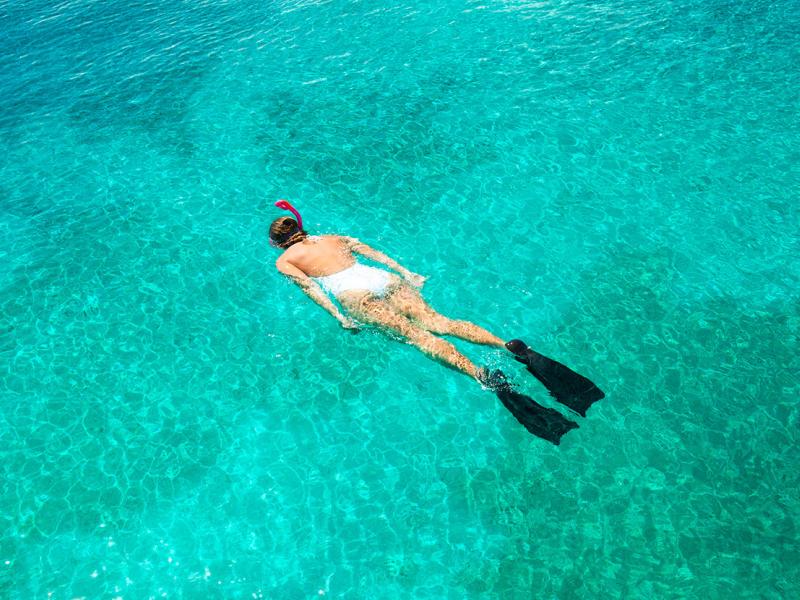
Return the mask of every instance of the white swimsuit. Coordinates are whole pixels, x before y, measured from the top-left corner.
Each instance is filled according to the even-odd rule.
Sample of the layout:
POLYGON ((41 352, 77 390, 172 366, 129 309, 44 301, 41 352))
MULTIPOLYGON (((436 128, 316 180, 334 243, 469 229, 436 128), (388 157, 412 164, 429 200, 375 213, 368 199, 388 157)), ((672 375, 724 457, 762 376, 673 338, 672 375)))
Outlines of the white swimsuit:
POLYGON ((392 277, 387 271, 355 262, 354 265, 331 275, 313 278, 330 294, 337 296, 343 292, 351 290, 366 290, 379 297, 383 297, 387 291, 392 277))

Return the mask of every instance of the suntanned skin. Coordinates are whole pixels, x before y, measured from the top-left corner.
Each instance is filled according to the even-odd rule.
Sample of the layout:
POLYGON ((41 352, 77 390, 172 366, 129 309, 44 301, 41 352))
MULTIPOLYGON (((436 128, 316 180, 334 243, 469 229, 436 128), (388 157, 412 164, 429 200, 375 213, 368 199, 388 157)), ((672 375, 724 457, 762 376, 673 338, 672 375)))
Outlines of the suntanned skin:
POLYGON ((474 378, 478 379, 478 368, 450 343, 433 334, 451 335, 480 344, 503 347, 503 340, 484 329, 467 321, 450 319, 436 312, 424 300, 418 292, 427 278, 407 270, 388 256, 351 237, 326 235, 306 238, 286 249, 276 262, 278 270, 292 279, 317 303, 324 308, 346 328, 357 329, 359 322, 376 325, 399 334, 425 353, 474 378), (367 290, 349 290, 338 295, 337 299, 350 315, 344 315, 312 278, 330 275, 352 266, 356 261, 356 253, 393 269, 389 290, 382 299, 367 290))

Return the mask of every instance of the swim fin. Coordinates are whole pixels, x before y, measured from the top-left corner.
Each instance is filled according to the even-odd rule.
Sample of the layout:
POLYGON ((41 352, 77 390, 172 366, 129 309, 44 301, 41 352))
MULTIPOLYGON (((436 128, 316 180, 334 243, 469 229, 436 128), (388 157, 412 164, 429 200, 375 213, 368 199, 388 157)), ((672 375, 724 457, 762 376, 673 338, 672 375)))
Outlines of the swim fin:
POLYGON ((544 385, 557 402, 563 404, 584 417, 588 408, 595 402, 603 398, 605 394, 591 381, 585 377, 576 373, 564 365, 538 353, 529 347, 522 340, 514 339, 505 344, 508 349, 515 354, 515 359, 526 365, 527 369, 544 385))
POLYGON ((504 405, 529 432, 554 444, 559 446, 561 437, 571 429, 578 428, 578 424, 568 419, 556 410, 542 406, 529 397, 514 390, 504 374, 498 369, 483 377, 482 382, 494 392, 504 405))

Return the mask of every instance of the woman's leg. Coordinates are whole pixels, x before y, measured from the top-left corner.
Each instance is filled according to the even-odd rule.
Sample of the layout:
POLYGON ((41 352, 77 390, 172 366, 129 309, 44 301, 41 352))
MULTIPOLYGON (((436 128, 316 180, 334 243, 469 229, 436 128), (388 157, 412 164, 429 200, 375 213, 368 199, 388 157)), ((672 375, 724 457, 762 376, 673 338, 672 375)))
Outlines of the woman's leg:
POLYGON ((397 312, 419 323, 422 328, 434 333, 455 336, 475 343, 500 347, 504 347, 504 341, 485 329, 468 321, 450 319, 438 313, 429 306, 421 296, 418 291, 407 285, 403 284, 392 292, 386 299, 397 312))
POLYGON ((361 294, 357 296, 351 292, 345 292, 339 299, 350 315, 362 322, 373 324, 397 333, 426 354, 441 361, 451 367, 477 379, 478 370, 473 363, 450 343, 433 335, 429 332, 412 321, 406 316, 397 312, 385 299, 377 299, 361 294))

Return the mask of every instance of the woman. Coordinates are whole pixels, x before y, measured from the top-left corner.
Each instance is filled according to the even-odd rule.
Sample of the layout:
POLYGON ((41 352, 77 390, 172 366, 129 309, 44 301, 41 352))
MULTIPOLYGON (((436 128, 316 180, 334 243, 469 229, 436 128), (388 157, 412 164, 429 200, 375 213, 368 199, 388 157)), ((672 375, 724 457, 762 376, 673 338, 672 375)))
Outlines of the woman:
POLYGON ((288 202, 281 200, 275 206, 291 211, 297 219, 282 217, 272 222, 270 229, 270 244, 284 251, 276 262, 278 270, 292 279, 315 301, 335 317, 347 329, 358 329, 358 322, 373 324, 398 334, 427 354, 464 373, 493 390, 501 401, 530 432, 557 445, 562 435, 579 425, 552 409, 541 406, 529 397, 515 391, 500 370, 490 373, 485 367, 479 369, 450 343, 436 335, 453 335, 472 342, 498 347, 505 346, 546 386, 555 399, 583 416, 590 405, 604 396, 592 382, 557 362, 537 353, 520 340, 512 340, 507 343, 487 330, 467 321, 450 319, 434 311, 418 293, 426 278, 409 271, 389 257, 354 238, 334 235, 309 236, 302 226, 302 217, 288 202), (359 263, 359 255, 387 266, 393 272, 359 263), (334 297, 346 310, 348 315, 343 315, 325 292, 334 297))
POLYGON ((419 291, 426 278, 411 272, 386 255, 351 237, 333 235, 311 236, 291 217, 282 217, 275 220, 270 227, 270 238, 272 245, 285 250, 276 262, 278 270, 292 279, 316 302, 324 308, 346 328, 356 330, 358 322, 376 325, 398 334, 427 354, 434 357, 478 380, 479 371, 473 363, 450 343, 434 335, 452 335, 480 344, 503 347, 505 341, 482 328, 467 321, 450 319, 434 311, 420 295, 419 291), (389 267, 394 273, 358 262, 358 254, 389 267), (325 292, 334 297, 347 310, 348 316, 342 314, 325 292))

